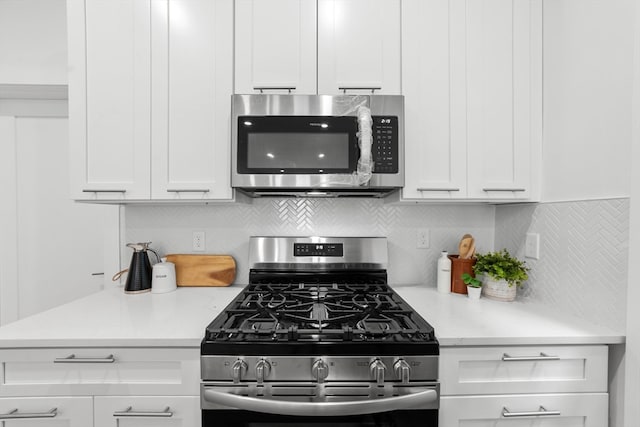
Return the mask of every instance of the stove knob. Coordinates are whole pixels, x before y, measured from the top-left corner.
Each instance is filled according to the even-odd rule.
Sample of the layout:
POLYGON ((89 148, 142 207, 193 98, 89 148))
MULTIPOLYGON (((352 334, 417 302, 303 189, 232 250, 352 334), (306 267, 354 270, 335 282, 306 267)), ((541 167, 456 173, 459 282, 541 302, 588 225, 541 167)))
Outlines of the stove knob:
POLYGON ((268 361, 264 359, 260 359, 256 364, 255 370, 256 374, 256 379, 258 384, 262 384, 266 378, 270 375, 271 370, 271 366, 268 361))
POLYGON ((400 380, 404 384, 408 384, 410 379, 410 366, 404 359, 400 359, 395 362, 394 367, 396 378, 400 380))
POLYGON ((329 373, 329 368, 327 364, 321 359, 317 359, 312 366, 312 376, 316 379, 318 383, 323 383, 326 378, 328 377, 329 373))
POLYGON ((237 384, 238 383, 242 380, 242 377, 244 373, 248 370, 248 366, 247 363, 240 359, 238 359, 233 363, 232 368, 232 372, 233 382, 237 384))
POLYGON ((379 359, 375 359, 370 365, 371 376, 376 382, 379 386, 384 384, 386 365, 379 359))

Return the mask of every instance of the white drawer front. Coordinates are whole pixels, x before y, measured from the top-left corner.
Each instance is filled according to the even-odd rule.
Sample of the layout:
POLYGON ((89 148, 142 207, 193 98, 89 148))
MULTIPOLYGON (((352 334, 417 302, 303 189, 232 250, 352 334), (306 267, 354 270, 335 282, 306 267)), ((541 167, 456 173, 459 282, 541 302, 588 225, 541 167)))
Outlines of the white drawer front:
POLYGON ((89 397, 23 397, 19 398, 0 398, 0 416, 4 422, 3 427, 84 427, 91 426, 93 422, 93 399, 89 397), (20 418, 25 416, 29 418, 20 418))
POLYGON ((459 347, 441 348, 440 364, 441 395, 488 394, 554 392, 607 392, 608 352, 607 346, 516 346, 510 347, 459 347))
POLYGON ((0 351, 2 370, 0 374, 0 395, 6 396, 25 395, 101 395, 108 394, 197 395, 199 391, 199 352, 197 348, 189 349, 155 348, 79 348, 57 349, 9 350, 0 351))
POLYGON ((148 396, 144 397, 136 396, 117 397, 95 397, 95 422, 94 427, 160 427, 164 426, 179 427, 190 427, 199 426, 201 422, 200 401, 199 396, 148 396))
POLYGON ((456 396, 442 397, 440 402, 439 427, 590 427, 606 427, 608 423, 608 395, 604 393, 586 393, 582 394, 548 394, 501 396, 490 395, 484 396, 456 396))

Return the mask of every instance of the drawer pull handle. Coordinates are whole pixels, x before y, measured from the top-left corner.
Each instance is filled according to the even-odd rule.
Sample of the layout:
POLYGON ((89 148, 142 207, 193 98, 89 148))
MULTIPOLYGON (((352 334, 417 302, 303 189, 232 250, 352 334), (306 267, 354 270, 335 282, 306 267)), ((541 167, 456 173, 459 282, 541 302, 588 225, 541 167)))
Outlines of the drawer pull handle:
POLYGON ((207 193, 211 190, 207 189, 168 189, 167 192, 182 193, 180 192, 190 193, 194 193, 198 192, 207 193))
POLYGON ((58 358, 54 359, 54 363, 113 363, 116 361, 115 357, 111 354, 106 357, 102 358, 78 357, 74 354, 72 354, 64 358, 58 358))
POLYGON ((456 192, 460 191, 460 188, 417 188, 417 191, 422 192, 432 191, 451 192, 456 192))
POLYGON ((538 411, 516 412, 511 412, 504 406, 502 412, 502 417, 506 418, 527 417, 550 416, 559 416, 561 415, 560 411, 552 410, 547 410, 542 406, 540 406, 538 411))
POLYGON ((483 188, 482 191, 485 192, 524 192, 527 190, 523 188, 483 188))
POLYGON ((168 406, 162 411, 157 412, 149 411, 133 411, 132 407, 130 406, 123 411, 117 411, 113 413, 113 417, 163 417, 167 418, 173 416, 173 412, 170 411, 170 407, 168 406))
POLYGON ((344 91, 342 92, 346 94, 347 90, 370 90, 372 94, 377 90, 381 90, 383 88, 379 87, 372 87, 366 86, 362 87, 352 86, 350 87, 338 87, 338 90, 344 91))
POLYGON ((9 412, 4 414, 0 414, 0 420, 24 419, 31 418, 53 418, 57 416, 57 408, 53 408, 47 412, 41 413, 20 413, 18 409, 14 409, 9 412))
POLYGON ((83 189, 82 192, 85 193, 126 193, 126 190, 122 189, 83 189))
POLYGON ((513 357, 503 352, 502 361, 506 362, 519 361, 545 361, 560 360, 559 356, 548 355, 542 352, 541 351, 539 356, 533 356, 513 357))

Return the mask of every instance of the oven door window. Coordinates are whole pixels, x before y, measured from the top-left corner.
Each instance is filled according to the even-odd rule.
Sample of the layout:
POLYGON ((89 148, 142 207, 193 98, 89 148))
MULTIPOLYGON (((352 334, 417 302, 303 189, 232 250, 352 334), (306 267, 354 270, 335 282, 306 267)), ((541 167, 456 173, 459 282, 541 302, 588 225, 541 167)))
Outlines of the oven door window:
POLYGON ((438 410, 405 410, 366 415, 335 417, 302 417, 267 414, 241 410, 202 410, 202 427, 224 426, 229 427, 298 427, 302 426, 309 427, 405 427, 410 426, 433 427, 438 427, 438 410))
POLYGON ((352 173, 356 168, 359 155, 357 137, 358 125, 355 117, 295 116, 240 116, 238 120, 238 173, 249 174, 323 174, 352 173))

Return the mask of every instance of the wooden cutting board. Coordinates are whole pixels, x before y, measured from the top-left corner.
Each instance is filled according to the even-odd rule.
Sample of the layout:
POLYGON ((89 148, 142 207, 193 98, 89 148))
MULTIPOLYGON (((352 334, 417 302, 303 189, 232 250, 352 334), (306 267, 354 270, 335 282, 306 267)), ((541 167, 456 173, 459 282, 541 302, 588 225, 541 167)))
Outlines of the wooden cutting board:
POLYGON ((236 275, 236 264, 234 258, 228 255, 208 255, 186 254, 170 254, 166 256, 167 261, 175 264, 177 286, 184 286, 203 287, 207 286, 214 287, 228 286, 233 283, 236 275))

